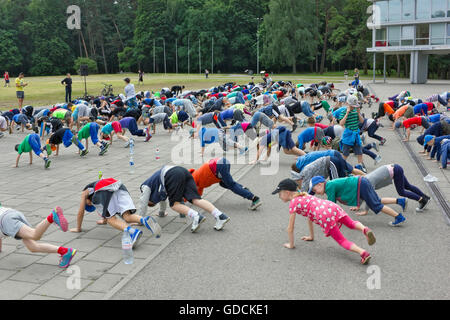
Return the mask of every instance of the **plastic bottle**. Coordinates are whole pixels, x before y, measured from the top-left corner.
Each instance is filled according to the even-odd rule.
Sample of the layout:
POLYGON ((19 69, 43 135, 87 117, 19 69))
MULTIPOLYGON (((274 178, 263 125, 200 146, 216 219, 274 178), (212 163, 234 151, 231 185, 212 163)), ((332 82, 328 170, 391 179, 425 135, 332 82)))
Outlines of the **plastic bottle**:
POLYGON ((156 161, 159 161, 161 159, 160 156, 160 150, 161 149, 157 148, 156 147, 155 156, 156 161))
POLYGON ((134 165, 135 167, 133 156, 130 156, 130 172, 132 175, 135 171, 135 169, 134 165))
POLYGON ((134 141, 132 140, 130 140, 130 146, 129 144, 130 152, 130 162, 129 160, 130 166, 130 174, 133 174, 135 171, 135 166, 133 157, 134 153, 134 141))
POLYGON ((132 264, 134 261, 133 253, 132 248, 132 240, 130 235, 128 231, 124 231, 122 237, 122 243, 123 255, 124 263, 130 265, 128 264, 132 264))

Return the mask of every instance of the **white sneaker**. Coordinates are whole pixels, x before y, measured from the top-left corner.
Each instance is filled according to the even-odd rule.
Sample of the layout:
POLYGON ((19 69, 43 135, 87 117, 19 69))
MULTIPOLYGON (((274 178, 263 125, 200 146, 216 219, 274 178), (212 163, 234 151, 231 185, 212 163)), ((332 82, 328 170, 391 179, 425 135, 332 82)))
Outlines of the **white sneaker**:
POLYGON ((382 157, 378 155, 374 160, 375 160, 375 165, 379 164, 382 160, 382 157))
POLYGON ((223 214, 216 218, 216 224, 214 228, 218 231, 222 230, 225 224, 230 221, 230 218, 228 217, 224 214, 223 214))
POLYGON ((206 219, 203 215, 199 214, 193 219, 191 230, 192 233, 196 232, 200 226, 200 224, 204 222, 206 219))

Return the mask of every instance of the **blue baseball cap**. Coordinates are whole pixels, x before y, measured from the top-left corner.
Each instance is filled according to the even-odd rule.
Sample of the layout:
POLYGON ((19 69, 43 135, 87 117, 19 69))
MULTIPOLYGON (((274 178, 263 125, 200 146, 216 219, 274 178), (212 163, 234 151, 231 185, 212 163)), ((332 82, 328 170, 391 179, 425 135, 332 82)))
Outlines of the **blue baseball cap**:
POLYGON ((399 129, 401 127, 402 123, 401 121, 397 121, 395 124, 395 128, 399 129))
POLYGON ((427 145, 431 140, 435 138, 435 136, 433 135, 426 135, 424 139, 424 147, 427 146, 427 145))
POLYGON ((92 205, 85 205, 85 209, 86 211, 91 213, 95 211, 96 209, 96 207, 92 205))
POLYGON ((309 193, 310 195, 314 195, 313 189, 317 184, 326 182, 326 179, 322 176, 314 176, 310 181, 308 194, 309 193))

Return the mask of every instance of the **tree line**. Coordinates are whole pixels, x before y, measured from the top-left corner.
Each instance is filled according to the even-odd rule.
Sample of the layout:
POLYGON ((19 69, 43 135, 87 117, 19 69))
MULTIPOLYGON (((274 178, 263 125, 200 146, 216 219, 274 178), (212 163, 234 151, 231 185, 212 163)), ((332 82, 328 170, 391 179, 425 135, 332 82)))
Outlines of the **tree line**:
MULTIPOLYGON (((270 70, 274 72, 318 72, 350 70, 357 67, 365 72, 373 67, 373 55, 366 52, 366 48, 371 46, 371 32, 366 25, 368 17, 367 8, 371 3, 365 0, 69 0, 0 0, 0 68, 8 70, 13 74, 23 71, 30 75, 59 75, 68 72, 77 72, 80 63, 88 63, 90 72, 99 73, 135 72, 142 70, 147 73, 161 72, 199 73, 206 69, 215 73, 257 71, 258 51, 261 70, 270 70), (69 16, 66 12, 69 5, 78 5, 81 10, 81 30, 68 30, 66 23, 69 16)), ((409 56, 387 56, 387 70, 389 75, 409 76, 409 56)), ((446 56, 433 56, 430 60, 430 77, 450 78, 450 58, 446 56)), ((378 58, 376 67, 378 74, 383 72, 383 58, 378 58)))

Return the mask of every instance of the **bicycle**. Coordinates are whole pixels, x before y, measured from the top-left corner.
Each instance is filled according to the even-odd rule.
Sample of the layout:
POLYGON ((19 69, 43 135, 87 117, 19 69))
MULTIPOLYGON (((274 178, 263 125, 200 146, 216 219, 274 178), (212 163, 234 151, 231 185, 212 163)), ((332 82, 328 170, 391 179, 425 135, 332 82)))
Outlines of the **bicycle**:
POLYGON ((105 97, 109 96, 113 96, 114 95, 113 92, 113 86, 110 84, 103 83, 104 85, 104 87, 101 92, 101 96, 105 96, 105 97))

